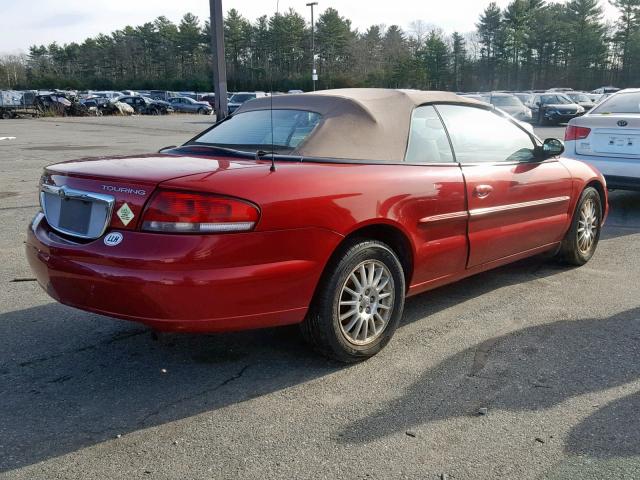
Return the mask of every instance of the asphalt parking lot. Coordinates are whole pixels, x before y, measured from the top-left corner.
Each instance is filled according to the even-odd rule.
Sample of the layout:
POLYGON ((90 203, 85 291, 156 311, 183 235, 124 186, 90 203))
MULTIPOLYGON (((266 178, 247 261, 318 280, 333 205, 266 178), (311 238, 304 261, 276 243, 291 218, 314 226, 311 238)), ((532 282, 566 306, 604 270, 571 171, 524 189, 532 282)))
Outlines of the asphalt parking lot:
MULTIPOLYGON (((585 268, 568 268, 539 256, 409 299, 403 324, 386 350, 366 363, 345 367, 316 356, 302 344, 295 328, 219 335, 163 335, 157 339, 144 327, 71 309, 54 303, 33 280, 22 251, 26 227, 37 209, 36 185, 43 165, 84 156, 137 154, 181 143, 210 124, 209 117, 178 115, 167 117, 54 118, 0 121, 0 137, 11 136, 15 140, 0 140, 0 403, 0 479, 336 479, 640 479, 640 381, 640 193, 612 192, 612 211, 596 256, 585 268)), ((562 128, 541 130, 542 137, 563 136, 562 128)))

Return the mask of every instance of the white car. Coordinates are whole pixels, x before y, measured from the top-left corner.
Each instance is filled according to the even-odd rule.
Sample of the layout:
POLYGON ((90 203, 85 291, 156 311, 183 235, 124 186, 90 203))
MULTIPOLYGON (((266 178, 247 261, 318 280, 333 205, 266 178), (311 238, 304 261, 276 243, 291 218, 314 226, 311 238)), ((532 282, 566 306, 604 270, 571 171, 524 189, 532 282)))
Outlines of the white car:
POLYGON ((599 104, 586 115, 571 120, 565 132, 565 156, 586 162, 600 170, 606 179, 608 188, 640 191, 640 89, 626 89, 614 94, 599 104))

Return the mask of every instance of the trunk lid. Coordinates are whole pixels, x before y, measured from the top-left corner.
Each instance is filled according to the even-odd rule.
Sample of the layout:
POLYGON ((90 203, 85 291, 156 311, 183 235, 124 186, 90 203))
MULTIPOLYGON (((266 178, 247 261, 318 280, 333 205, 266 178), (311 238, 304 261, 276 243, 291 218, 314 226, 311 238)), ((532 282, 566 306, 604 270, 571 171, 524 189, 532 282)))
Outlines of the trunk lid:
POLYGON ((147 201, 161 182, 197 174, 218 175, 232 171, 259 166, 255 161, 228 158, 156 154, 145 156, 87 159, 56 164, 46 168, 42 180, 41 202, 49 224, 58 231, 80 238, 97 238, 107 229, 133 230, 137 228, 147 201))
POLYGON ((625 115, 589 115, 573 121, 573 125, 590 128, 591 132, 587 138, 576 142, 576 154, 622 158, 640 159, 640 117, 625 115))

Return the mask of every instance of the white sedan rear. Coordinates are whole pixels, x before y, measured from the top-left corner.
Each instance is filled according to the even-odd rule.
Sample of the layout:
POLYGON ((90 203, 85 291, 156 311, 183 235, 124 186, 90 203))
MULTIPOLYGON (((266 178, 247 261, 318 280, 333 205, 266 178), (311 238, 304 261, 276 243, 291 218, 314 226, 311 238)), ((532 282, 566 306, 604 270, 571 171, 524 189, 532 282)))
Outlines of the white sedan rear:
POLYGON ((565 137, 566 156, 588 163, 600 170, 606 178, 608 187, 612 189, 640 190, 640 89, 627 89, 614 94, 598 105, 586 115, 571 120, 566 130, 565 137))

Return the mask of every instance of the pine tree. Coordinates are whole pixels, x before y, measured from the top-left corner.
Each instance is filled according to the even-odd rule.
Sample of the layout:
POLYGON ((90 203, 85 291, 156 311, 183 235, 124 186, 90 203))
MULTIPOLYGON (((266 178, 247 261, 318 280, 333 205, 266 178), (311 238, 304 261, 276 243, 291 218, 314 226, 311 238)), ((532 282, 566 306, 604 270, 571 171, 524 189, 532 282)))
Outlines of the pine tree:
POLYGON ((454 91, 459 91, 463 89, 464 82, 463 81, 463 74, 467 58, 466 43, 463 36, 459 32, 454 32, 451 37, 452 49, 451 47, 452 59, 451 65, 452 69, 453 82, 452 86, 454 91))
POLYGON ((623 85, 630 85, 632 80, 631 74, 633 66, 639 62, 640 44, 638 44, 638 40, 640 28, 640 0, 610 0, 611 4, 618 9, 620 15, 616 24, 616 30, 614 39, 618 45, 622 64, 622 71, 621 80, 623 85))

